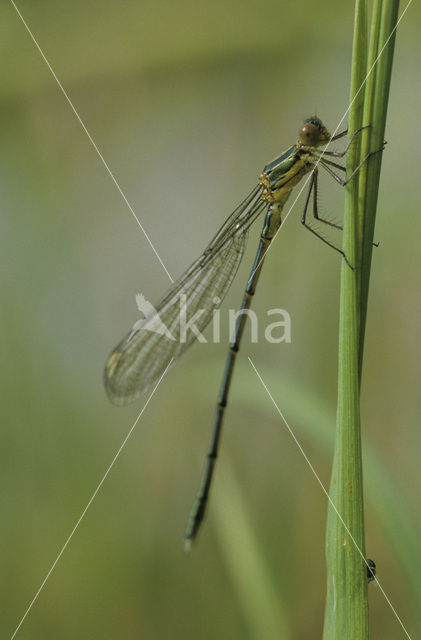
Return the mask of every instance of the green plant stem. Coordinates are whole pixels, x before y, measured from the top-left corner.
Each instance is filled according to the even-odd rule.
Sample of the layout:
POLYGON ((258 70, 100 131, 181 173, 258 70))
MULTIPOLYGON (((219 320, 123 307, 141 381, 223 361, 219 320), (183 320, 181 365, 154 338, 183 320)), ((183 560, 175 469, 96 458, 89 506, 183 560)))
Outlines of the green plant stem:
MULTIPOLYGON (((381 148, 384 141, 388 101, 392 69, 399 5, 399 0, 376 0, 373 10, 373 14, 368 65, 368 70, 372 70, 367 80, 364 109, 363 123, 370 126, 369 135, 363 137, 361 157, 365 157, 367 153, 381 148)), ((360 195, 358 216, 362 230, 362 259, 360 283, 360 326, 359 367, 361 380, 370 275, 376 212, 382 157, 383 153, 376 153, 358 174, 360 195)))
MULTIPOLYGON (((375 214, 380 173, 381 153, 376 153, 364 164, 357 179, 352 180, 346 188, 343 247, 349 261, 355 266, 354 271, 342 263, 340 303, 337 422, 328 514, 326 547, 328 571, 324 640, 368 640, 368 608, 365 545, 360 410, 360 392, 362 360, 375 214)), ((375 66, 371 69, 396 22, 398 2, 378 0, 374 3, 370 45, 369 61, 367 66, 366 11, 366 0, 356 0, 354 38, 351 77, 351 108, 349 116, 349 131, 353 132, 363 124, 371 127, 362 132, 359 144, 352 145, 347 158, 347 175, 351 173, 369 152, 382 148, 393 52, 393 38, 389 41, 375 66), (367 72, 370 73, 368 83, 364 84, 367 72)))
MULTIPOLYGON (((359 341, 359 277, 361 261, 361 227, 358 223, 358 180, 351 180, 346 190, 344 222, 344 250, 354 267, 354 271, 342 263, 340 305, 338 388, 337 423, 330 491, 331 502, 328 511, 326 551, 328 568, 328 579, 324 634, 324 640, 352 640, 364 640, 368 638, 367 582, 364 578, 364 563, 358 548, 365 554, 361 447, 360 430, 358 349, 359 341)), ((352 70, 351 75, 351 101, 354 100, 349 117, 349 131, 354 131, 362 125, 364 89, 356 94, 364 79, 366 71, 366 9, 364 0, 357 0, 356 4, 352 70)), ((348 170, 357 166, 360 145, 353 145, 348 156, 348 170)))

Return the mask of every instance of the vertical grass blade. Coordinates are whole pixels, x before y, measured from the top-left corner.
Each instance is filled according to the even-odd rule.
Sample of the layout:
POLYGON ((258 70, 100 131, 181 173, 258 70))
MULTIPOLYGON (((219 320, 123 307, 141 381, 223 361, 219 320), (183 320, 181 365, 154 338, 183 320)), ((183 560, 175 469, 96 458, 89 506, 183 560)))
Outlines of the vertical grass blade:
MULTIPOLYGON (((328 569, 327 596, 323 640, 368 640, 369 634, 364 522, 363 487, 360 418, 360 391, 363 349, 374 224, 382 153, 372 155, 362 168, 357 179, 351 181, 346 190, 344 222, 344 251, 355 268, 351 270, 343 262, 341 276, 338 377, 338 402, 335 446, 330 491, 331 504, 328 511, 326 552, 328 569)), ((363 125, 371 125, 361 135, 361 144, 353 145, 347 159, 348 176, 368 153, 382 147, 393 54, 394 37, 388 39, 397 19, 398 2, 377 0, 373 8, 369 55, 367 60, 366 17, 366 1, 356 0, 351 78, 351 108, 349 116, 349 129, 351 133, 363 125), (368 73, 368 82, 363 84, 368 73)))
MULTIPOLYGON (((359 349, 359 278, 361 259, 361 228, 358 222, 358 181, 353 179, 347 187, 345 205, 344 228, 344 251, 355 268, 352 270, 343 262, 341 279, 339 345, 338 390, 337 423, 330 491, 330 497, 335 508, 330 503, 328 511, 326 549, 328 570, 327 593, 324 632, 324 640, 349 640, 353 639, 366 640, 368 636, 367 584, 364 578, 364 563, 356 544, 364 555, 364 519, 362 497, 362 463, 361 458, 358 357, 359 349), (338 512, 352 535, 352 540, 339 516, 338 512)), ((357 93, 366 75, 367 53, 366 22, 366 8, 364 0, 356 0, 351 87, 351 101, 354 100, 349 117, 349 132, 353 131, 361 126, 363 115, 364 87, 357 93)), ((358 165, 360 145, 353 145, 347 158, 348 172, 358 165)))
MULTIPOLYGON (((363 137, 361 156, 364 157, 369 151, 373 151, 382 147, 384 140, 387 110, 395 42, 399 5, 399 0, 376 0, 373 12, 372 31, 370 41, 368 68, 372 70, 367 80, 364 109, 363 123, 371 125, 367 135, 363 137)), ((370 158, 370 162, 363 166, 359 174, 359 189, 360 195, 358 216, 363 231, 362 236, 362 260, 360 280, 361 299, 360 304, 360 330, 359 363, 361 377, 367 307, 376 212, 382 157, 382 152, 370 158)))

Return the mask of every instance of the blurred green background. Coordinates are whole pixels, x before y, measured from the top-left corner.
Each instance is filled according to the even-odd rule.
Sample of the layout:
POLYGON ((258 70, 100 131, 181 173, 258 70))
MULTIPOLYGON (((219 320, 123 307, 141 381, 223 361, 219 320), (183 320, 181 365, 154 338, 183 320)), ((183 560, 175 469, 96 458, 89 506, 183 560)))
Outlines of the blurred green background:
MULTIPOLYGON (((329 484, 335 415, 340 258, 300 226, 302 196, 269 254, 254 305, 264 328, 268 308, 281 307, 292 315, 292 344, 251 343, 247 330, 235 375, 210 510, 197 547, 187 558, 182 551, 183 529, 199 480, 226 350, 227 323, 223 321, 222 344, 195 345, 165 378, 16 636, 23 639, 118 638, 277 638, 300 640, 321 637, 326 582, 324 548, 327 501, 248 362, 250 355, 324 483, 329 484)), ((155 302, 170 282, 9 2, 0 7, 1 209, 2 362, 1 479, 1 637, 11 636, 147 398, 123 409, 109 405, 102 386, 102 369, 108 353, 138 317, 134 295, 140 291, 155 302)), ((53 2, 24 0, 18 6, 172 275, 177 276, 199 253, 234 206, 248 193, 265 163, 295 141, 302 120, 316 112, 332 131, 348 105, 353 3, 240 1, 53 2)), ((413 637, 421 622, 421 571, 419 514, 421 257, 419 249, 420 219, 419 35, 420 5, 413 4, 398 29, 380 194, 367 329, 362 406, 368 555, 377 562, 379 581, 413 637)), ((385 640, 405 637, 379 589, 370 585, 372 637, 385 640)), ((221 311, 237 307, 257 243, 260 221, 251 232, 246 257, 221 311)), ((344 192, 324 175, 318 204, 326 215, 340 221, 344 192)))

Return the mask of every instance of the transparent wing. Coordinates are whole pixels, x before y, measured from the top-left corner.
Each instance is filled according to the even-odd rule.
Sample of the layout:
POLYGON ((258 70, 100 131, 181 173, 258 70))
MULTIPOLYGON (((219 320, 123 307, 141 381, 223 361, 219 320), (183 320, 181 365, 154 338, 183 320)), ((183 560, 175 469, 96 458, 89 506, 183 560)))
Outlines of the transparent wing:
MULTIPOLYGON (((214 311, 219 307, 234 278, 243 255, 247 240, 248 230, 251 225, 267 206, 260 198, 260 187, 256 187, 228 218, 203 253, 172 286, 166 294, 155 307, 150 306, 143 320, 138 321, 127 335, 117 346, 111 354, 106 364, 104 375, 105 388, 111 401, 119 405, 130 403, 138 397, 160 377, 172 359, 174 363, 180 356, 197 338, 197 334, 190 328, 189 321, 196 327, 198 332, 202 332, 212 319, 214 311)), ((142 297, 141 302, 148 304, 142 297)))

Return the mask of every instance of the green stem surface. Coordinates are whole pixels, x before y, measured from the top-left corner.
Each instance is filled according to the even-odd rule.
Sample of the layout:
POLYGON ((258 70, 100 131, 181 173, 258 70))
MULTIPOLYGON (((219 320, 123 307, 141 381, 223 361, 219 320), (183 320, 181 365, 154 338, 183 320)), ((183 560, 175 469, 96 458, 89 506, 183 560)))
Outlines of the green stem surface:
MULTIPOLYGON (((337 423, 328 512, 326 549, 328 572, 324 640, 369 640, 367 584, 367 571, 365 561, 364 511, 360 416, 360 392, 363 349, 376 207, 382 154, 377 152, 365 162, 357 175, 346 187, 343 248, 354 270, 350 269, 343 260, 341 275, 339 343, 337 423)), ((356 0, 351 78, 351 105, 348 130, 352 133, 363 125, 371 125, 358 135, 347 156, 347 176, 351 173, 370 152, 382 148, 394 46, 394 35, 386 42, 397 21, 398 2, 391 0, 376 0, 373 9, 369 54, 367 59, 366 0, 356 0)))

